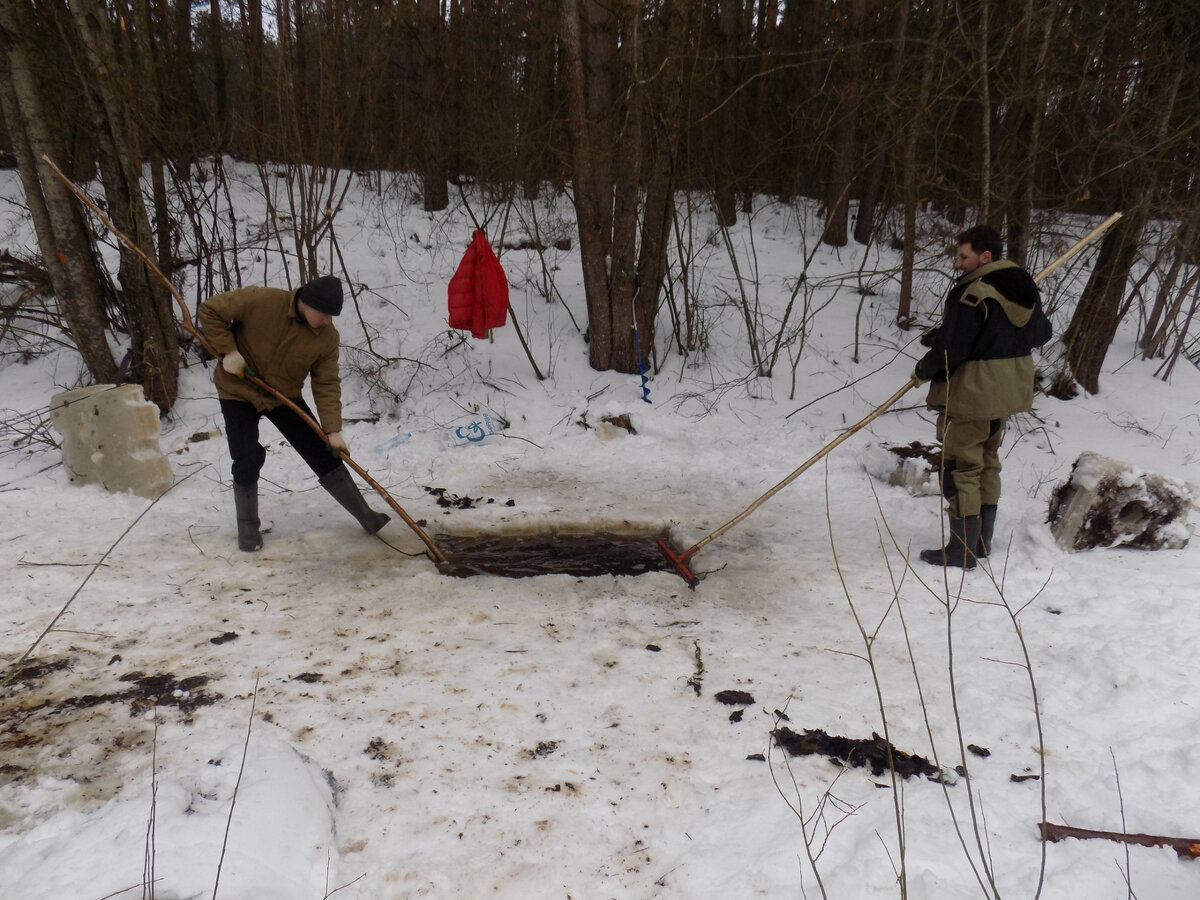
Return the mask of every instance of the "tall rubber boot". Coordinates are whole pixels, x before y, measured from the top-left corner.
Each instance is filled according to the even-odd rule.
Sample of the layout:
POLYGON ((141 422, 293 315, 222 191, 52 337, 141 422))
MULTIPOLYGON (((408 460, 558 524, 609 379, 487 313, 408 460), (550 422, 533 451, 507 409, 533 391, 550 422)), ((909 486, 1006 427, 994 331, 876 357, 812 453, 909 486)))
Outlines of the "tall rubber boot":
POLYGON ((980 541, 981 516, 956 517, 948 516, 950 538, 945 547, 920 551, 920 560, 933 565, 971 569, 976 567, 976 555, 974 549, 980 541))
POLYGON ((319 479, 321 486, 342 506, 354 517, 368 534, 375 534, 391 519, 388 515, 375 511, 368 506, 359 489, 355 484, 344 466, 340 466, 319 479))
POLYGON ((981 506, 980 519, 981 523, 979 540, 976 546, 975 556, 979 559, 983 559, 988 557, 991 549, 998 506, 994 504, 981 506))
POLYGON ((238 533, 238 544, 240 551, 253 552, 260 550, 263 544, 258 513, 258 494, 257 485, 240 485, 235 483, 233 487, 238 533))

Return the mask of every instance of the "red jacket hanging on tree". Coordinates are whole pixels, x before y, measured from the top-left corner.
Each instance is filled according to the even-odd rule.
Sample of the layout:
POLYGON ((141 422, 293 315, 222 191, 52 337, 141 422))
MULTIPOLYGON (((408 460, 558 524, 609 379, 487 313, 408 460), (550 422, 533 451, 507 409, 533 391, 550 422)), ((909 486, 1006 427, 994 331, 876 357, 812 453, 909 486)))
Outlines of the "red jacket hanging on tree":
POLYGON ((482 231, 477 229, 473 233, 472 240, 448 286, 449 327, 471 331, 474 338, 486 338, 488 329, 504 326, 508 304, 508 283, 505 273, 482 231))

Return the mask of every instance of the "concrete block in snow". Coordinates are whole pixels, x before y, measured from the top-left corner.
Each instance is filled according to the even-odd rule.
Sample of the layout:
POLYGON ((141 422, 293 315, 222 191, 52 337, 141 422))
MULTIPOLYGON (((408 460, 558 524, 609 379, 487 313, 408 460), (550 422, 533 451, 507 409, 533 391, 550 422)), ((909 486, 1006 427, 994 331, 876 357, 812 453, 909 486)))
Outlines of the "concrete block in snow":
POLYGON ((1092 452, 1085 452, 1076 460, 1069 479, 1055 488, 1050 501, 1048 520, 1057 543, 1065 550, 1074 551, 1103 547, 1125 547, 1150 550, 1183 548, 1190 536, 1187 522, 1189 511, 1200 497, 1200 488, 1170 477, 1144 472, 1123 462, 1092 452))
POLYGON ((117 385, 95 385, 57 394, 52 399, 50 407, 52 425, 62 436, 62 461, 74 484, 98 483, 111 492, 129 491, 144 497, 156 497, 172 484, 172 474, 169 463, 159 448, 160 423, 158 407, 146 401, 140 384, 117 385))

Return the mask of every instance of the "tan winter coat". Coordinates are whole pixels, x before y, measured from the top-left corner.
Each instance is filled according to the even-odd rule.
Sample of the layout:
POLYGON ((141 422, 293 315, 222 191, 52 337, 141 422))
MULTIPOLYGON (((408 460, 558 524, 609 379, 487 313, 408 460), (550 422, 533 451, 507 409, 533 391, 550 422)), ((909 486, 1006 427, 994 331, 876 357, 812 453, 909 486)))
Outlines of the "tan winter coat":
MULTIPOLYGON (((217 294, 200 305, 197 317, 207 339, 220 355, 238 350, 254 374, 292 401, 301 399, 304 382, 309 377, 314 404, 321 426, 328 433, 340 431, 342 426, 341 391, 338 363, 340 336, 331 323, 318 330, 311 328, 297 310, 293 291, 254 286, 217 294)), ((213 376, 220 398, 250 401, 261 412, 280 406, 282 402, 253 383, 228 373, 218 363, 213 376)))

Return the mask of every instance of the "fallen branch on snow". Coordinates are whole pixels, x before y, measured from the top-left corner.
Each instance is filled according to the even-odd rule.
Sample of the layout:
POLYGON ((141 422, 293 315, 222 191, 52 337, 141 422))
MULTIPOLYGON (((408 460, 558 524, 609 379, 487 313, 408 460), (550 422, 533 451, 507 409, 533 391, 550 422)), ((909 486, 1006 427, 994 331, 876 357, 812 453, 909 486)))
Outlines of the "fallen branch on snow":
POLYGON ((1048 822, 1040 822, 1039 827, 1043 841, 1056 842, 1065 838, 1075 838, 1082 839, 1097 838, 1106 839, 1122 843, 1151 847, 1165 846, 1175 850, 1179 857, 1191 859, 1200 857, 1200 839, 1185 838, 1142 834, 1135 834, 1085 829, 1048 822))

